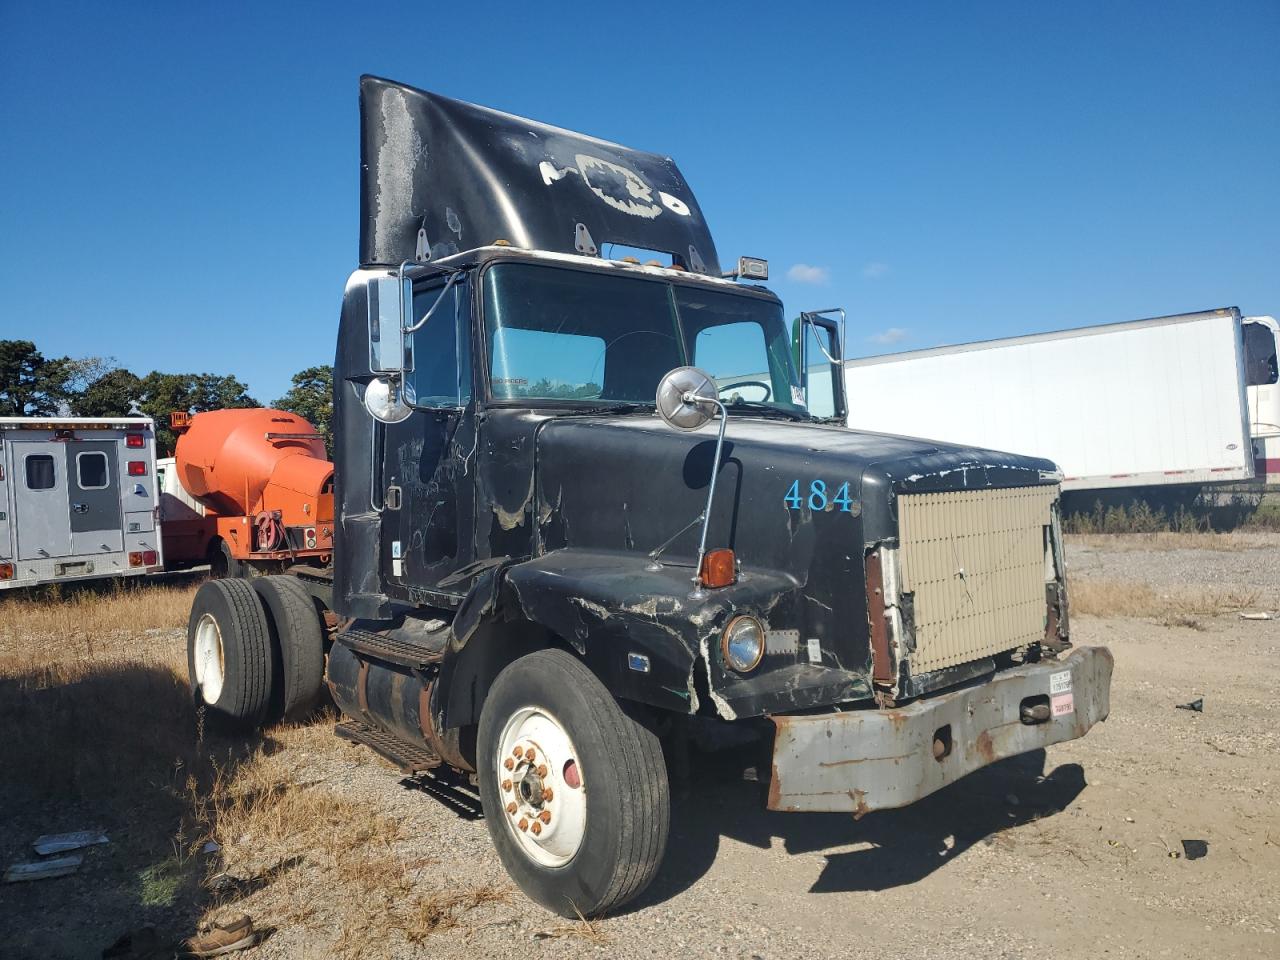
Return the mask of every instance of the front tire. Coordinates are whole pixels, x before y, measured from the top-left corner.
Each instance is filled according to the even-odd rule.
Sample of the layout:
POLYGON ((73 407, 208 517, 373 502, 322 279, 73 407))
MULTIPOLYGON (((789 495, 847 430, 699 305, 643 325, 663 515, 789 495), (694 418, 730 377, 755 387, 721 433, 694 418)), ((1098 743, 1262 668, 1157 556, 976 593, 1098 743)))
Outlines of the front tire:
POLYGON ((508 873, 529 898, 564 917, 593 917, 617 908, 642 892, 651 882, 663 857, 669 829, 670 803, 667 774, 660 743, 652 731, 628 715, 595 676, 568 652, 552 649, 531 653, 504 668, 487 695, 480 720, 477 756, 482 801, 489 833, 508 873))
POLYGON ((274 670, 269 628, 263 604, 248 582, 235 579, 207 580, 199 589, 194 599, 188 625, 188 661, 190 685, 197 704, 205 707, 215 721, 237 729, 251 729, 262 722, 270 704, 274 670))

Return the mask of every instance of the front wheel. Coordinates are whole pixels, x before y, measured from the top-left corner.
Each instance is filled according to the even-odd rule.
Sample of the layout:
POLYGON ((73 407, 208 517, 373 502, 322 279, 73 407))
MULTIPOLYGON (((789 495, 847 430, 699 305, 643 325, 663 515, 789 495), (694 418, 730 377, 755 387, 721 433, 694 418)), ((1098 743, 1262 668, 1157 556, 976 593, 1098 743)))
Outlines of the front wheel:
POLYGON ((621 906, 648 887, 661 861, 668 836, 670 808, 667 774, 659 739, 645 726, 628 716, 595 676, 575 658, 561 650, 541 650, 513 662, 498 677, 486 698, 479 726, 477 759, 482 801, 489 832, 509 875, 531 899, 565 917, 596 916, 621 906))

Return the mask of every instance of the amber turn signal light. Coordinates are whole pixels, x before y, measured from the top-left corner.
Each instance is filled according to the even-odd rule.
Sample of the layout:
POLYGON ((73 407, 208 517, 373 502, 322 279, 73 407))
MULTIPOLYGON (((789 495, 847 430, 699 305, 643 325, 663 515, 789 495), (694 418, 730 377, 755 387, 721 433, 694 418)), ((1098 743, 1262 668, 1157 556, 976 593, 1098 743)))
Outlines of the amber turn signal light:
POLYGON ((13 579, 15 572, 14 564, 6 562, 4 563, 0 563, 0 580, 4 580, 13 579))
POLYGON ((143 553, 140 551, 136 551, 128 553, 128 560, 131 567, 143 566, 143 553))
POLYGON ((733 550, 728 548, 712 549, 705 554, 699 574, 700 581, 703 586, 712 588, 728 586, 736 581, 736 558, 733 550))

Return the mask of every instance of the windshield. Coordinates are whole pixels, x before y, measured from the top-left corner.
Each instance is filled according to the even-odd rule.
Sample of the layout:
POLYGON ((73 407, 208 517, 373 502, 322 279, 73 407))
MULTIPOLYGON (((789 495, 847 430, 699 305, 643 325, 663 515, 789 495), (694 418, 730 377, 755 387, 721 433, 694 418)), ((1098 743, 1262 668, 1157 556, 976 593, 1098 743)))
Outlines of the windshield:
POLYGON ((699 366, 717 379, 725 405, 774 408, 798 415, 804 411, 791 356, 790 341, 780 304, 758 298, 647 279, 520 263, 497 263, 484 274, 484 303, 492 394, 497 399, 560 399, 652 404, 659 379, 671 369, 684 365, 699 366))

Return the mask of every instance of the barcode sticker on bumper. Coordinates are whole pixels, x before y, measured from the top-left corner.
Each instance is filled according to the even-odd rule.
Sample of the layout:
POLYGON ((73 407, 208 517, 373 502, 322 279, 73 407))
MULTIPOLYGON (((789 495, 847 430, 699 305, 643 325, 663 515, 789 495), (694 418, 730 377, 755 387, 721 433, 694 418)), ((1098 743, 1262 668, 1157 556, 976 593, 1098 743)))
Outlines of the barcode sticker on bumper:
POLYGON ((1051 712, 1054 717, 1062 716, 1074 713, 1073 695, 1070 692, 1058 695, 1051 697, 1051 712))
POLYGON ((1056 672, 1050 675, 1050 695, 1056 695, 1066 693, 1071 691, 1072 687, 1072 674, 1070 670, 1056 672))

